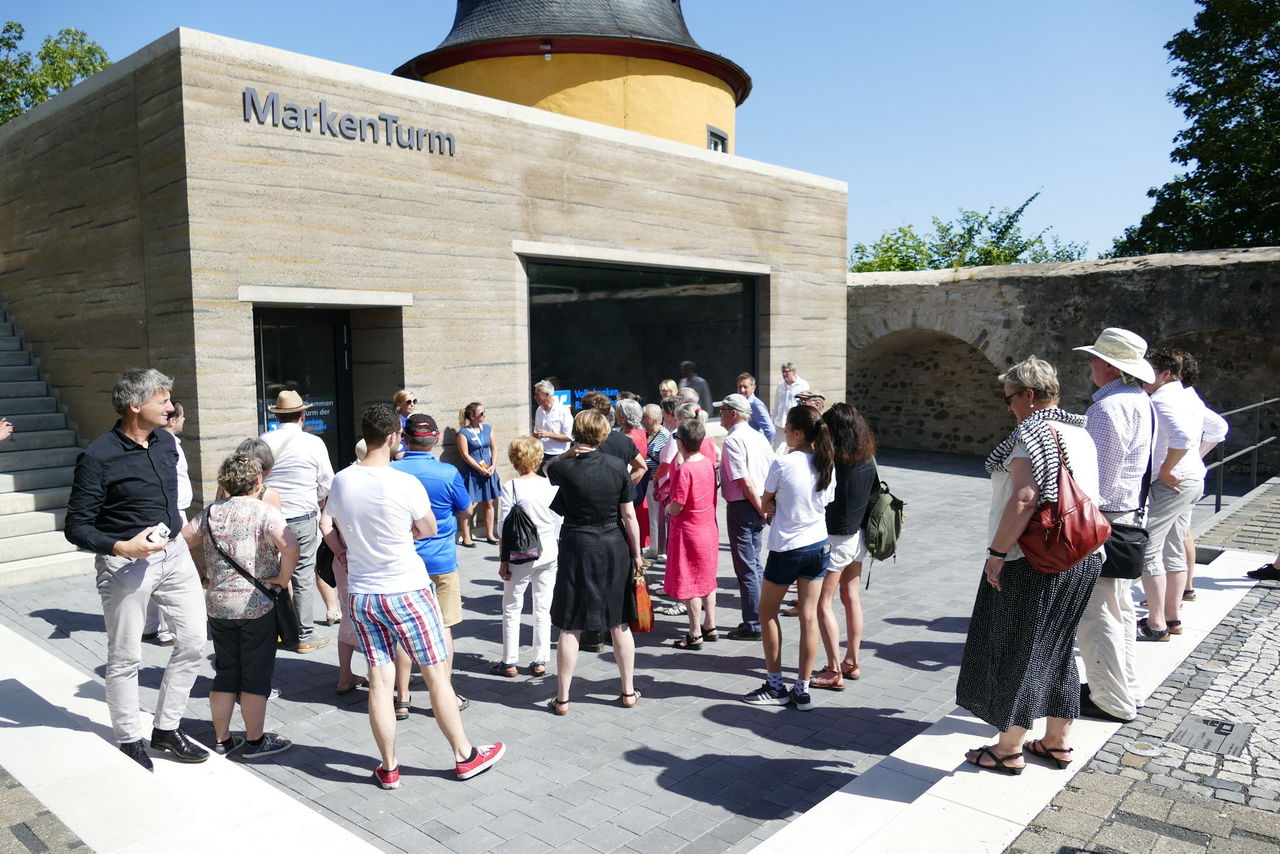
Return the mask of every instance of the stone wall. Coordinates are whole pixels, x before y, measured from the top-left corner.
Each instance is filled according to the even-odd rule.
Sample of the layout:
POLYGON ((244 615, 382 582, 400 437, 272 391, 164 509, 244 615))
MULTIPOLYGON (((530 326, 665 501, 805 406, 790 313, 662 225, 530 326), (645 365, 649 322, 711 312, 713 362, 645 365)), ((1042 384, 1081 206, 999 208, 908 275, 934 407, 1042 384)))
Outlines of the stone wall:
MULTIPOLYGON (((1097 261, 901 273, 869 273, 848 275, 847 390, 851 400, 867 400, 869 415, 886 446, 952 451, 964 449, 966 435, 975 437, 975 452, 982 452, 981 421, 998 420, 994 433, 1006 432, 1013 419, 995 396, 998 372, 1033 353, 1058 367, 1065 408, 1082 413, 1092 392, 1086 357, 1071 348, 1092 343, 1103 327, 1122 326, 1144 336, 1151 345, 1180 346, 1198 357, 1203 371, 1198 387, 1207 404, 1221 412, 1280 395, 1280 338, 1273 321, 1280 304, 1280 248, 1211 251, 1097 261), (922 396, 933 390, 933 429, 923 427, 922 396), (890 376, 902 377, 896 391, 890 376)), ((1254 416, 1250 414, 1229 418, 1234 429, 1228 443, 1237 448, 1254 442, 1254 416)), ((1280 427, 1280 407, 1272 407, 1261 421, 1261 436, 1274 435, 1280 427)))

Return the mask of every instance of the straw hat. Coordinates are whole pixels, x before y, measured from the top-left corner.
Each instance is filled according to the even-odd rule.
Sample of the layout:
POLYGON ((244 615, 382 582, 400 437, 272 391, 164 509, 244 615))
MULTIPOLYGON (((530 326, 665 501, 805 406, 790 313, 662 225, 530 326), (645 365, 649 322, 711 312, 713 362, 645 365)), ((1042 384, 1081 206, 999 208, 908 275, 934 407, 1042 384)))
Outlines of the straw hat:
POLYGON ((1144 358, 1147 348, 1147 341, 1140 336, 1123 328, 1112 327, 1103 330, 1094 345, 1073 348, 1094 355, 1125 373, 1135 377, 1147 383, 1155 382, 1155 373, 1153 367, 1144 358))
POLYGON ((293 413, 303 411, 309 408, 310 404, 304 403, 301 397, 296 391, 290 390, 286 390, 279 393, 275 405, 267 407, 270 412, 279 414, 286 413, 293 413))

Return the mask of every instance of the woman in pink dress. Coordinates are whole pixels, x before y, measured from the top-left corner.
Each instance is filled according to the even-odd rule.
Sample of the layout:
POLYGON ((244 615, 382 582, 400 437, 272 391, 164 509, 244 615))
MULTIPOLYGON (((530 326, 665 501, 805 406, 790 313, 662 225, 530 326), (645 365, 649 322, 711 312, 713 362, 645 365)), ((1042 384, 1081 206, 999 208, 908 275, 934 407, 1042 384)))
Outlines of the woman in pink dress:
POLYGON ((719 548, 718 522, 716 516, 716 488, 715 465, 701 450, 705 437, 705 428, 699 420, 692 418, 681 422, 676 433, 681 463, 671 476, 670 497, 666 511, 670 519, 664 592, 686 605, 689 622, 689 632, 673 644, 678 649, 699 650, 704 642, 718 640, 715 622, 715 597, 719 548))

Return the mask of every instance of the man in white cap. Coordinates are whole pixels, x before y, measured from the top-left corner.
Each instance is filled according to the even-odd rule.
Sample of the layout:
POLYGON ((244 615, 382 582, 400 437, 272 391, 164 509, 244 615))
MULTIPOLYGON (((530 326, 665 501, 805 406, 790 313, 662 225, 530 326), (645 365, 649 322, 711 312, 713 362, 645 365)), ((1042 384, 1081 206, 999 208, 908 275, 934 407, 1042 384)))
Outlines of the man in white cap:
POLYGON ((299 542, 300 556, 292 578, 294 604, 298 612, 300 622, 298 653, 306 654, 327 646, 332 639, 314 632, 316 582, 315 567, 319 538, 318 520, 321 503, 327 498, 334 476, 327 448, 322 439, 303 430, 303 419, 309 406, 296 391, 286 390, 279 393, 275 405, 267 407, 279 422, 277 429, 267 431, 260 438, 271 447, 275 462, 263 484, 278 491, 287 525, 299 542))
POLYGON ((732 562, 740 591, 741 623, 727 634, 730 639, 757 640, 762 636, 758 610, 763 569, 761 537, 765 522, 761 504, 765 480, 774 457, 773 449, 767 437, 749 425, 753 407, 742 394, 731 394, 714 404, 720 411, 721 424, 727 431, 720 462, 722 494, 726 502, 726 523, 732 562))
MULTIPOLYGON (((1114 523, 1141 525, 1150 481, 1154 415, 1152 405, 1141 384, 1154 380, 1154 368, 1143 358, 1148 343, 1141 337, 1122 328, 1107 328, 1093 345, 1074 348, 1089 354, 1090 378, 1097 388, 1087 413, 1086 429, 1097 445, 1101 510, 1114 523)), ((1109 561, 1096 583, 1077 630, 1077 640, 1084 661, 1087 684, 1082 687, 1081 709, 1083 715, 1115 721, 1131 721, 1137 713, 1138 693, 1135 665, 1135 630, 1136 614, 1130 589, 1140 570, 1136 565, 1128 572, 1109 561)))

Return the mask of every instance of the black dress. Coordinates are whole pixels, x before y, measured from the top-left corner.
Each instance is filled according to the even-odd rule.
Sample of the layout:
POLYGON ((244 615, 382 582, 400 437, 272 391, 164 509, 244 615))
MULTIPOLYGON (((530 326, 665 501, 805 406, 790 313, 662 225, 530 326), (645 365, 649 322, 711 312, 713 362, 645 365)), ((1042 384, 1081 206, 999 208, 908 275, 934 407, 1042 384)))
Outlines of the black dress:
POLYGON ((594 451, 579 456, 563 455, 547 470, 550 482, 559 487, 551 508, 564 517, 559 542, 558 566, 550 613, 552 624, 563 630, 607 632, 614 627, 631 621, 637 617, 630 550, 620 525, 619 504, 632 501, 634 496, 626 465, 616 458, 594 451))

